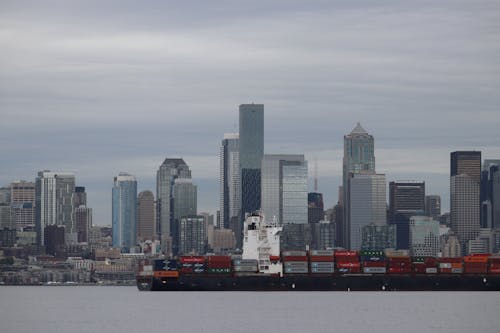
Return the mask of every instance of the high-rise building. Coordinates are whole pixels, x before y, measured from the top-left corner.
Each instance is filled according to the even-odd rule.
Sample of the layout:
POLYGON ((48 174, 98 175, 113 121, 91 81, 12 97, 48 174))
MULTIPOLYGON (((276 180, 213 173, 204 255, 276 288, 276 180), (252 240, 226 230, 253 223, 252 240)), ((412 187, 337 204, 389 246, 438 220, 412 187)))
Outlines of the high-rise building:
POLYGON ((312 193, 308 193, 308 223, 317 223, 324 219, 324 212, 323 197, 322 193, 310 192, 312 193))
POLYGON ((65 227, 61 225, 55 225, 53 224, 45 226, 44 231, 44 244, 46 248, 46 254, 49 254, 55 256, 59 253, 63 252, 65 243, 65 227))
POLYGON ((303 155, 265 155, 262 161, 261 176, 261 187, 262 211, 268 220, 276 218, 279 223, 284 224, 303 224, 308 223, 308 167, 303 155))
POLYGON ((191 179, 191 172, 188 166, 183 159, 177 158, 166 158, 157 172, 157 235, 157 239, 159 239, 161 243, 161 251, 167 255, 172 255, 172 241, 173 237, 171 228, 174 222, 174 209, 173 205, 174 199, 174 188, 175 180, 179 178, 184 179, 191 179))
POLYGON ((13 223, 18 230, 35 225, 35 183, 23 181, 22 180, 11 183, 10 187, 11 197, 11 206, 13 223))
POLYGON ((114 177, 114 185, 112 191, 112 233, 113 247, 119 248, 124 252, 129 252, 136 246, 137 224, 137 182, 135 177, 122 171, 117 177, 114 177))
POLYGON ((409 249, 410 240, 409 229, 410 217, 418 215, 424 215, 425 211, 425 182, 413 181, 394 181, 389 183, 389 223, 396 225, 397 239, 397 249, 409 249))
POLYGON ((73 217, 73 210, 74 208, 72 199, 75 187, 75 177, 73 173, 68 173, 45 171, 40 171, 36 179, 35 188, 36 230, 37 228, 37 241, 39 245, 44 245, 45 238, 44 236, 45 228, 50 225, 64 226, 66 235, 65 238, 71 239, 73 234, 76 233, 73 217))
POLYGON ((242 246, 242 226, 246 213, 251 213, 261 208, 261 163, 264 152, 264 104, 243 104, 239 106, 239 146, 241 201, 241 214, 237 234, 237 242, 238 246, 242 246))
POLYGON ((427 216, 431 217, 435 220, 439 220, 439 218, 441 215, 441 197, 438 195, 426 195, 425 198, 425 216, 427 216))
POLYGON ((228 133, 230 134, 225 134, 221 144, 220 153, 220 216, 218 228, 230 228, 230 226, 237 226, 241 216, 240 208, 241 204, 240 168, 239 161, 239 133, 228 133))
POLYGON ((92 208, 88 208, 87 206, 82 204, 78 207, 74 207, 74 215, 77 237, 77 241, 80 243, 84 242, 88 242, 89 231, 92 226, 92 208))
POLYGON ((439 222, 427 216, 412 216, 410 219, 410 252, 412 256, 431 257, 436 257, 440 249, 440 241, 439 228, 440 230, 439 222))
POLYGON ((87 204, 87 194, 85 190, 85 187, 80 186, 76 186, 73 195, 73 203, 74 207, 86 206, 87 204))
POLYGON ((171 233, 173 240, 172 247, 173 255, 178 255, 180 248, 180 222, 183 217, 188 216, 195 216, 197 213, 197 186, 193 184, 191 178, 177 178, 174 182, 173 205, 173 220, 171 224, 171 233))
POLYGON ((350 220, 349 227, 349 232, 350 238, 349 243, 350 249, 357 250, 361 250, 362 240, 362 233, 363 227, 372 224, 382 226, 387 224, 386 183, 386 179, 384 174, 377 174, 369 172, 354 173, 349 181, 349 203, 350 209, 349 216, 350 220))
POLYGON ((137 214, 137 239, 140 241, 155 240, 156 229, 155 218, 155 207, 154 196, 152 192, 148 190, 139 193, 137 203, 138 203, 137 214))
POLYGON ((480 227, 480 192, 481 170, 481 152, 475 151, 457 151, 451 153, 450 160, 450 199, 451 229, 457 236, 460 242, 462 249, 462 253, 466 253, 468 241, 475 239, 478 236, 480 227))
POLYGON ((362 243, 361 250, 381 251, 385 249, 392 248, 396 247, 396 225, 380 225, 370 224, 362 228, 362 243))
POLYGON ((312 248, 317 250, 330 249, 334 248, 336 246, 335 241, 335 237, 336 227, 334 223, 327 221, 322 220, 316 223, 310 224, 312 239, 312 248))
POLYGON ((351 248, 350 242, 351 238, 351 219, 350 215, 351 211, 350 192, 350 181, 354 174, 357 174, 363 171, 375 172, 374 139, 358 122, 356 126, 351 132, 350 134, 344 136, 343 176, 343 184, 342 189, 343 199, 341 200, 344 211, 343 220, 344 225, 343 246, 347 248, 351 248))
POLYGON ((482 167, 481 178, 480 198, 481 206, 481 228, 500 228, 500 160, 485 160, 482 167))
POLYGON ((198 215, 191 216, 184 216, 180 219, 179 228, 179 254, 185 254, 202 255, 206 253, 207 237, 206 228, 205 217, 198 215))

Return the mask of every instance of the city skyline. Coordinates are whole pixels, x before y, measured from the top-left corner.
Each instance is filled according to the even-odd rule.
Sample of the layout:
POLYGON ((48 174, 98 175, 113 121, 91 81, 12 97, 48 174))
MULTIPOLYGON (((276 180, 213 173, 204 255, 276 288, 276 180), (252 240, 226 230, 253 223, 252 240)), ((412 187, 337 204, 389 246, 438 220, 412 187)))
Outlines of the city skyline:
MULTIPOLYGON (((453 151, 481 151, 484 160, 500 157, 500 120, 498 116, 500 72, 498 40, 500 33, 499 4, 484 2, 477 4, 450 2, 417 4, 386 2, 355 4, 340 2, 304 4, 292 1, 283 6, 275 2, 248 5, 247 9, 228 3, 197 7, 193 4, 137 6, 120 2, 120 12, 113 10, 118 3, 103 7, 87 2, 47 6, 34 2, 27 4, 2 2, 0 16, 4 28, 0 40, 4 52, 0 56, 0 138, 3 143, 0 167, 0 186, 7 186, 14 180, 34 181, 37 171, 48 169, 75 173, 77 184, 86 187, 94 224, 111 225, 111 189, 113 176, 126 170, 138 178, 138 191, 155 190, 155 172, 166 156, 183 158, 193 171, 193 180, 198 186, 198 210, 215 213, 219 206, 219 145, 223 133, 238 131, 238 105, 252 102, 265 104, 265 154, 304 154, 307 161, 318 160, 319 192, 324 193, 325 209, 336 204, 338 187, 342 182, 342 138, 359 122, 374 137, 378 172, 386 174, 387 182, 408 179, 426 182, 426 194, 440 194, 443 213, 449 211, 449 154, 453 151)), ((309 188, 312 192, 312 170, 309 170, 309 188)))

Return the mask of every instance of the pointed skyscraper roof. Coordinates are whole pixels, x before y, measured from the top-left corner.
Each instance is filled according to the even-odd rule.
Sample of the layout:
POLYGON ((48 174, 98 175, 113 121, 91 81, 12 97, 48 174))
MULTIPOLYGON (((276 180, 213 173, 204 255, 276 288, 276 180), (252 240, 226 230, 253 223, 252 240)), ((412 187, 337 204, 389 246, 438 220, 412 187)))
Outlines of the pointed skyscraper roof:
POLYGON ((368 134, 368 133, 360 124, 360 122, 357 122, 357 124, 355 128, 351 131, 351 134, 368 134))

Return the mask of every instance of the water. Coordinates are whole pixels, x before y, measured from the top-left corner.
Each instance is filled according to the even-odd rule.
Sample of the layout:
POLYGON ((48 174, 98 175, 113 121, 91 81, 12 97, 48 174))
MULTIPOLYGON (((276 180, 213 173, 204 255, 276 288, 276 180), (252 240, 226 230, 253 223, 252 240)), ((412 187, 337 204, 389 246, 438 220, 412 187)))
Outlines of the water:
POLYGON ((22 287, 0 286, 0 333, 19 332, 107 332, 144 332, 153 333, 190 332, 270 332, 274 333, 289 332, 400 332, 407 333, 440 332, 472 332, 477 333, 500 332, 500 320, 498 316, 500 305, 500 292, 192 292, 140 292, 134 287, 22 287))

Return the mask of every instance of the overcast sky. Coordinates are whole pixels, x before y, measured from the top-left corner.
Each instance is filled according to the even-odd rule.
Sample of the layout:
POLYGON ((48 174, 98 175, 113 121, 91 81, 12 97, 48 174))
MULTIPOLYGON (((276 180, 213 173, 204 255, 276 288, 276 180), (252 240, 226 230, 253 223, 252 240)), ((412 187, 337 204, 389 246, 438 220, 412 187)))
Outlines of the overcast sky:
POLYGON ((481 150, 484 158, 500 158, 500 1, 125 1, 3 1, 0 6, 0 187, 18 179, 33 180, 38 170, 73 171, 78 185, 87 187, 89 206, 94 208, 94 224, 111 224, 111 192, 113 177, 123 170, 137 176, 139 190, 155 190, 155 172, 165 157, 183 157, 191 168, 194 182, 198 185, 199 210, 214 213, 218 208, 219 144, 225 132, 238 132, 238 104, 254 102, 265 104, 265 153, 303 153, 309 161, 311 191, 315 158, 318 162, 319 191, 324 193, 327 208, 335 205, 342 174, 343 137, 359 122, 375 139, 376 170, 387 175, 387 180, 426 180, 427 194, 441 194, 445 211, 449 201, 449 152, 456 150, 481 150))

